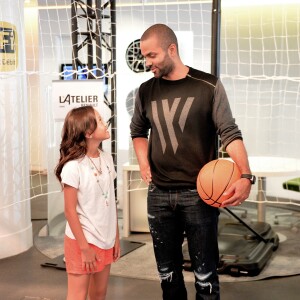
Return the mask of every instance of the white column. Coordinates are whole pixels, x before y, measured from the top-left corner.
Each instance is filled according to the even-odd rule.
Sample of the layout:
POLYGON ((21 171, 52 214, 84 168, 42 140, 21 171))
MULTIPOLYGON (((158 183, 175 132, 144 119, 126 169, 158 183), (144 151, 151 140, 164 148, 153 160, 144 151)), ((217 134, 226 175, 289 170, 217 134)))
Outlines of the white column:
POLYGON ((32 228, 30 208, 29 179, 28 120, 25 63, 24 22, 24 0, 0 0, 0 259, 24 252, 32 246, 32 228))

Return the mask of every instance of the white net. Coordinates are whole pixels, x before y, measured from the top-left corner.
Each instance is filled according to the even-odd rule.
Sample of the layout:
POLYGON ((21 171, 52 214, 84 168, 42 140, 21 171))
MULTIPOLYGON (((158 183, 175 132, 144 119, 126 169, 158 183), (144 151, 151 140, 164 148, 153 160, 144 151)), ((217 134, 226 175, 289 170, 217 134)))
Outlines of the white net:
MULTIPOLYGON (((52 80, 69 80, 74 74, 78 74, 78 79, 85 80, 88 75, 93 78, 104 79, 106 103, 113 103, 112 93, 116 90, 117 113, 113 130, 117 130, 117 135, 104 145, 105 150, 111 151, 113 142, 117 146, 115 155, 118 173, 117 196, 121 208, 125 199, 129 195, 134 202, 136 198, 145 198, 146 187, 139 178, 139 173, 129 134, 129 125, 132 114, 135 93, 138 86, 152 75, 144 71, 142 61, 138 51, 138 40, 145 29, 154 23, 166 23, 176 32, 179 42, 179 50, 184 63, 210 73, 211 57, 211 17, 212 5, 211 1, 137 1, 116 1, 116 35, 112 34, 112 16, 110 1, 101 1, 101 6, 105 7, 101 21, 101 54, 97 53, 95 17, 78 18, 78 30, 87 33, 78 35, 78 43, 85 44, 78 52, 79 65, 76 70, 72 65, 73 54, 71 0, 40 0, 38 1, 25 1, 23 33, 26 44, 26 67, 22 73, 27 79, 28 105, 28 119, 23 120, 28 128, 28 145, 24 143, 30 161, 29 170, 30 187, 19 198, 19 202, 30 201, 37 206, 46 199, 46 210, 34 217, 50 219, 63 210, 60 188, 53 174, 53 170, 58 158, 61 123, 54 122, 52 112, 52 80), (116 39, 116 74, 111 73, 113 37, 116 39), (89 43, 91 45, 93 56, 91 69, 88 65, 90 61, 89 43), (85 42, 92 30, 92 42, 85 42), (117 86, 112 86, 112 79, 116 77, 117 86), (101 66, 96 61, 101 57, 101 66), (125 182, 123 169, 127 175, 125 182)), ((229 97, 233 112, 242 131, 249 155, 267 157, 281 157, 289 159, 297 159, 300 152, 299 130, 300 126, 299 74, 300 22, 300 3, 291 4, 289 0, 279 5, 259 5, 241 6, 227 5, 230 1, 223 0, 221 22, 221 77, 229 97)), ((268 177, 264 201, 288 204, 300 205, 300 193, 282 188, 282 183, 300 175, 286 172, 284 176, 268 177)), ((88 11, 87 1, 78 1, 78 13, 88 11)), ((248 201, 257 202, 256 195, 259 189, 256 184, 248 201)), ((7 1, 6 6, 15 5, 13 1, 7 1)), ((1 111, 6 107, 5 102, 1 102, 1 111)), ((111 109, 105 113, 110 117, 111 109)), ((3 211, 7 205, 1 203, 3 211)))
MULTIPOLYGON (((222 17, 221 60, 221 78, 227 91, 232 107, 233 112, 245 138, 245 143, 252 162, 252 169, 262 177, 266 177, 266 192, 262 200, 274 203, 291 203, 296 205, 300 204, 299 182, 290 180, 299 177, 299 160, 300 142, 298 138, 300 125, 300 79, 299 74, 300 61, 299 57, 300 17, 300 10, 299 1, 287 1, 282 4, 271 5, 271 1, 263 6, 263 1, 259 4, 246 6, 239 4, 227 6, 223 0, 222 17)), ((255 188, 249 201, 257 201, 255 188)))

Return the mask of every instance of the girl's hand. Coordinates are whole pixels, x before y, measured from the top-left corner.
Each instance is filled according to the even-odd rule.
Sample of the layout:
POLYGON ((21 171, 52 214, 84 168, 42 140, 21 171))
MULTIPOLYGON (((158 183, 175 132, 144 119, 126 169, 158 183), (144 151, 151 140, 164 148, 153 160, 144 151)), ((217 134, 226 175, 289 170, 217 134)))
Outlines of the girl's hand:
POLYGON ((101 260, 97 255, 93 249, 89 246, 88 247, 88 248, 81 250, 82 266, 82 268, 88 272, 89 273, 93 273, 95 270, 96 272, 97 265, 97 261, 99 261, 101 260))
POLYGON ((120 242, 118 234, 115 241, 115 244, 113 250, 113 257, 115 263, 120 257, 120 253, 121 251, 120 246, 120 242))

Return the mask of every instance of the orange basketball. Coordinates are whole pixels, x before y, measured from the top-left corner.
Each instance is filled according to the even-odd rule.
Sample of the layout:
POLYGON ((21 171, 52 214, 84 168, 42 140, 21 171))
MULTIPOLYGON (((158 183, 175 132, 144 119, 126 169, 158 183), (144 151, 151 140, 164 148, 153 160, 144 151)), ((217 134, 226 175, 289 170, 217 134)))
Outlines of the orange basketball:
POLYGON ((237 165, 233 162, 228 160, 222 159, 217 159, 210 162, 203 166, 198 175, 197 180, 197 190, 202 200, 208 204, 215 207, 220 207, 222 203, 225 199, 230 198, 230 195, 226 197, 221 195, 236 181, 241 178, 241 174, 239 170, 237 165))

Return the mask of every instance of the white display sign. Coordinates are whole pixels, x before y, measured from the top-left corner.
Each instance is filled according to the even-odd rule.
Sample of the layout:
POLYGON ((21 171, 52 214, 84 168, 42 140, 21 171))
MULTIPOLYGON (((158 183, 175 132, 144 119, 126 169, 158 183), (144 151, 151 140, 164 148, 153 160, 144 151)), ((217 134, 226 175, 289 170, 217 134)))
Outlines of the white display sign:
POLYGON ((91 79, 93 80, 71 80, 65 81, 61 80, 53 81, 52 84, 53 113, 53 116, 56 121, 62 121, 65 117, 68 112, 72 109, 78 107, 90 105, 96 108, 100 108, 100 105, 103 105, 104 92, 103 85, 103 80, 91 79))

